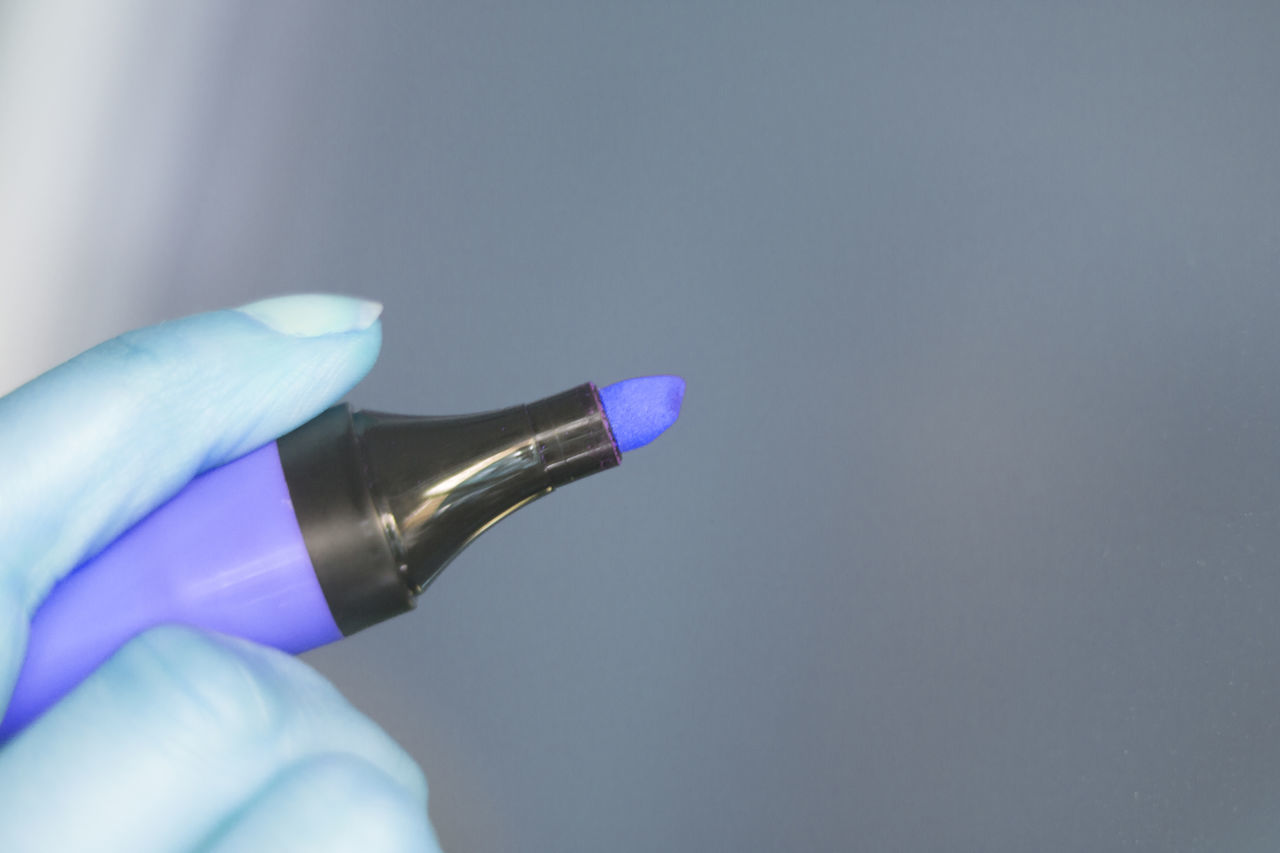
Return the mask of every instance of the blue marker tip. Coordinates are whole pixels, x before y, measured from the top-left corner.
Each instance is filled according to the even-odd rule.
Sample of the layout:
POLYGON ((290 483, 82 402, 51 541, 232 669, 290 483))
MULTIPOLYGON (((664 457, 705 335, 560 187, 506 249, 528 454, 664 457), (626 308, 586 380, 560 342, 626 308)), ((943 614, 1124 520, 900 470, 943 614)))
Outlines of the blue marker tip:
POLYGON ((686 383, 681 377, 669 375, 658 375, 623 380, 599 390, 601 402, 619 451, 626 452, 643 446, 653 441, 673 424, 679 416, 686 383))

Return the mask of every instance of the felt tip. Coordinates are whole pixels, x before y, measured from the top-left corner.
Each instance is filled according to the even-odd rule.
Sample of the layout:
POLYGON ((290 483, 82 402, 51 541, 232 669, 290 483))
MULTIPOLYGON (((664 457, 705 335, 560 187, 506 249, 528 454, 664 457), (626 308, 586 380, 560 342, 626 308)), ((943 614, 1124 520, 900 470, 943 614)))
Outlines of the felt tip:
POLYGON ((670 427, 678 419, 685 390, 685 382, 680 376, 666 375, 655 375, 624 380, 599 389, 600 400, 619 451, 624 453, 650 443, 670 427))

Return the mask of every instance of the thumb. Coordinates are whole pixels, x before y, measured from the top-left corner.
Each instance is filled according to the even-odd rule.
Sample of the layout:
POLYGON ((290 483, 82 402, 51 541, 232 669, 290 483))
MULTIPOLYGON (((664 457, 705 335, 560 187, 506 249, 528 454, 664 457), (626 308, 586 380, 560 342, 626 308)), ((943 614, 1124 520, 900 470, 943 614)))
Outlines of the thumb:
POLYGON ((183 487, 196 474, 237 457, 285 433, 331 405, 371 368, 380 346, 379 304, 341 296, 295 295, 179 319, 129 333, 99 345, 0 399, 0 506, 0 597, 29 614, 57 580, 183 487))

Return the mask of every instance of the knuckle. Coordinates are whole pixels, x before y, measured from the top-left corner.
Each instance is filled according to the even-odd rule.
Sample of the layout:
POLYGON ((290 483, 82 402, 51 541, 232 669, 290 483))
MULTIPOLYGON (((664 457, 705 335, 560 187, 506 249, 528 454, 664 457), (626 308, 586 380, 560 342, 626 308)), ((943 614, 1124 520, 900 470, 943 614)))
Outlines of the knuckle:
POLYGON ((430 823, 425 805, 416 801, 413 796, 380 774, 380 784, 369 784, 369 772, 350 775, 351 784, 347 792, 346 806, 354 822, 352 827, 359 833, 362 849, 377 851, 424 850, 431 835, 430 823))
POLYGON ((406 797, 383 796, 370 803, 363 803, 363 810, 358 813, 366 828, 367 845, 362 845, 366 851, 416 851, 420 852, 431 849, 433 834, 426 809, 415 805, 406 797))
POLYGON ((196 375, 197 363, 171 335, 158 335, 153 327, 126 333, 102 343, 77 357, 110 378, 110 398, 103 403, 118 416, 139 410, 155 411, 158 399, 156 394, 167 389, 180 388, 190 383, 196 375))
POLYGON ((120 665, 145 696, 147 712, 158 716, 167 730, 197 742, 255 741, 275 736, 287 723, 290 711, 285 689, 244 649, 236 649, 218 639, 187 628, 168 626, 146 632, 122 649, 120 665))
POLYGON ((370 763, 355 756, 331 753, 313 757, 293 769, 293 776, 306 778, 307 797, 324 804, 340 804, 341 814, 332 815, 344 836, 342 848, 358 846, 365 853, 408 850, 419 851, 434 849, 434 838, 425 804, 416 798, 415 794, 370 763))
POLYGON ((185 359, 176 358, 170 347, 164 345, 156 339, 156 335, 149 328, 125 333, 102 343, 84 355, 96 361, 129 366, 127 375, 139 380, 146 380, 170 375, 180 368, 185 359))

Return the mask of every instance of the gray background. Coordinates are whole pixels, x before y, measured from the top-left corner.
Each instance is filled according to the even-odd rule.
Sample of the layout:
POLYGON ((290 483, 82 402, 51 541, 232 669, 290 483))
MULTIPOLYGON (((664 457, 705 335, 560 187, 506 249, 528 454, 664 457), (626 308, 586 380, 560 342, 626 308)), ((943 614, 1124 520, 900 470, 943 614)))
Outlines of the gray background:
POLYGON ((690 383, 684 416, 672 433, 622 466, 518 513, 473 545, 408 616, 308 657, 420 759, 432 780, 432 817, 451 851, 999 851, 1254 850, 1280 843, 1280 34, 1277 3, 340 3, 200 5, 198 54, 174 48, 163 4, 132 43, 126 80, 158 87, 156 71, 198 55, 198 74, 124 110, 167 109, 165 158, 128 143, 145 123, 122 123, 97 154, 113 165, 86 194, 100 212, 76 245, 84 300, 137 305, 111 322, 125 325, 292 290, 369 294, 387 303, 383 359, 351 399, 364 407, 440 413, 494 408, 590 380, 677 371, 690 383), (116 255, 120 210, 161 173, 165 203, 127 264, 116 255))

